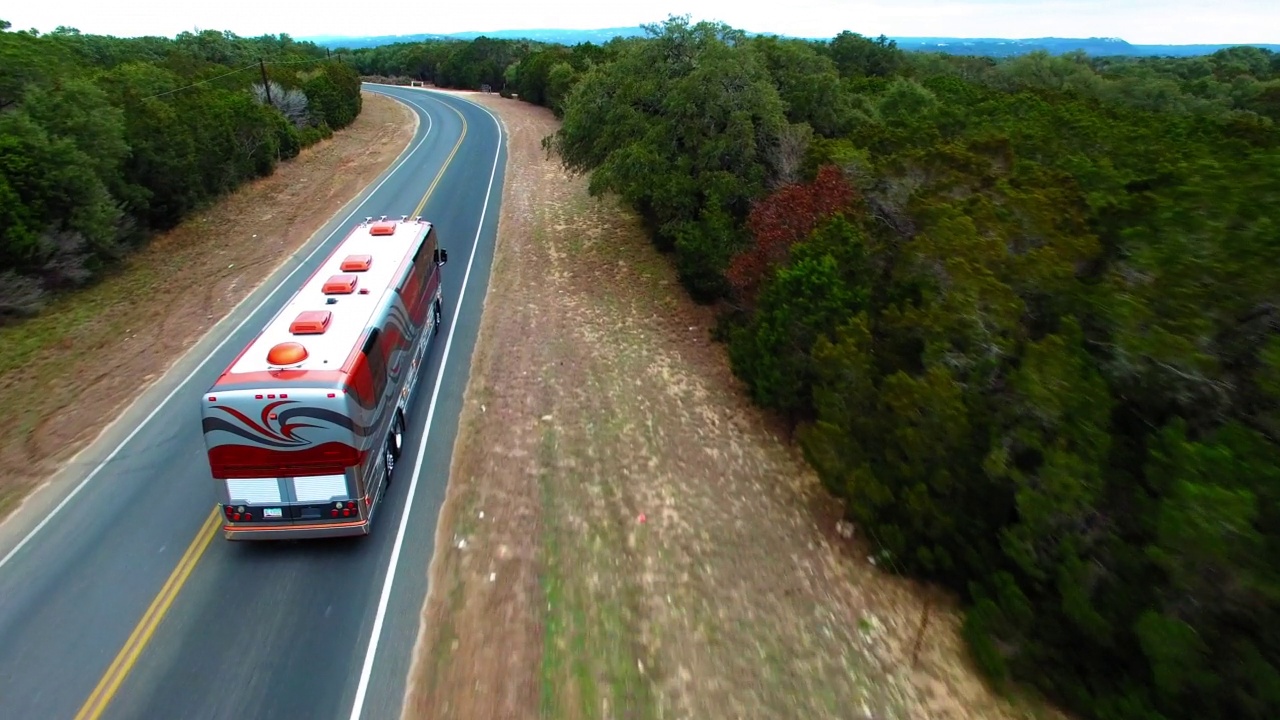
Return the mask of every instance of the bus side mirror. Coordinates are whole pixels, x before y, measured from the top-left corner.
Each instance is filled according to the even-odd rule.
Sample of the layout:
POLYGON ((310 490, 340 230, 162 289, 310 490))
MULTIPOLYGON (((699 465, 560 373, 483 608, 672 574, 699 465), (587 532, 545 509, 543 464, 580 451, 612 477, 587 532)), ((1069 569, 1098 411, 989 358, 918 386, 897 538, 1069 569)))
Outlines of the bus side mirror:
POLYGON ((447 263, 447 249, 437 248, 434 252, 434 260, 437 265, 442 265, 447 263))

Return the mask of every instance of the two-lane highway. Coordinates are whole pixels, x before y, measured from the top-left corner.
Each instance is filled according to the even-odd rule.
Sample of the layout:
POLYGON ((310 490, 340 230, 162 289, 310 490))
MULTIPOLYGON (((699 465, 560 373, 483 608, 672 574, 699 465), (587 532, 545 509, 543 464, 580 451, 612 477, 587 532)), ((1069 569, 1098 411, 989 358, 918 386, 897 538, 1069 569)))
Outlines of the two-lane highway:
POLYGON ((412 89, 365 85, 407 103, 420 117, 419 131, 398 161, 169 372, 75 463, 79 473, 33 499, 0 529, 0 716, 17 719, 126 718, 175 720, 179 718, 398 718, 418 628, 439 509, 443 501, 456 428, 493 254, 506 153, 502 126, 491 113, 458 97, 412 89), (353 224, 367 216, 421 215, 435 224, 450 260, 443 270, 445 304, 442 330, 422 371, 398 472, 370 536, 350 539, 279 543, 231 543, 222 538, 213 512, 215 496, 201 435, 199 397, 223 369, 281 307, 353 224))

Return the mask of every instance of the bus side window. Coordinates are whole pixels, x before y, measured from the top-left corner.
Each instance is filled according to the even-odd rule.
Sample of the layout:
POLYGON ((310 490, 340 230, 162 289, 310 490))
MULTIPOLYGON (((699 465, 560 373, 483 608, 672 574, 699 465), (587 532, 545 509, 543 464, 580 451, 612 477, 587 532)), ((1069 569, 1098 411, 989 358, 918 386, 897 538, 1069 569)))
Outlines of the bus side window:
POLYGON ((421 270, 424 294, 429 289, 432 273, 436 272, 434 260, 437 243, 437 235, 434 227, 428 232, 418 257, 415 260, 415 267, 421 270))
POLYGON ((385 345, 380 328, 374 328, 368 337, 362 350, 366 357, 366 361, 371 377, 373 389, 373 399, 376 404, 380 404, 387 387, 387 366, 385 354, 385 345))
POLYGON ((431 284, 432 273, 437 271, 433 260, 436 234, 432 227, 412 257, 407 272, 399 284, 398 292, 412 321, 416 324, 421 324, 426 321, 431 299, 434 289, 431 284))
POLYGON ((416 324, 423 321, 426 315, 426 311, 422 301, 425 291, 426 279, 419 270, 420 258, 422 254, 421 245, 413 257, 403 278, 400 283, 398 291, 410 317, 416 324))

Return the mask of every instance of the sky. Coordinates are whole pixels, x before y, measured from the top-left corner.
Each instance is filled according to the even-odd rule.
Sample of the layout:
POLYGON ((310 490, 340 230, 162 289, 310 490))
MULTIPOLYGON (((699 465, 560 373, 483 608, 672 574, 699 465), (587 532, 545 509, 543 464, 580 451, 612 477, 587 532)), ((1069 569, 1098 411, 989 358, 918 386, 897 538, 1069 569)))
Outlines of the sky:
POLYGON ((241 36, 283 33, 296 37, 324 35, 367 36, 514 29, 589 29, 630 26, 660 21, 671 14, 721 21, 743 30, 808 37, 830 37, 846 29, 870 36, 884 34, 893 37, 1118 37, 1135 44, 1280 43, 1280 0, 784 0, 632 0, 632 4, 602 0, 504 0, 445 2, 422 0, 381 0, 367 5, 346 0, 306 0, 288 3, 265 0, 94 0, 14 0, 0 14, 17 29, 33 28, 46 33, 63 24, 88 33, 122 36, 153 35, 172 36, 185 30, 229 30, 241 36))

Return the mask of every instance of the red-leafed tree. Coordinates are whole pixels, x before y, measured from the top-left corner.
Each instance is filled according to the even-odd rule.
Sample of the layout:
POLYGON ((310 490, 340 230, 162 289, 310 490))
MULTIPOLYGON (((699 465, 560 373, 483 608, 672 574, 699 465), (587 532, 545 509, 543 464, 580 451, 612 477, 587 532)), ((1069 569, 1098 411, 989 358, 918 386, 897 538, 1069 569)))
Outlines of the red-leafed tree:
POLYGON ((734 257, 726 276, 740 299, 749 302, 753 300, 763 279, 772 268, 785 261, 792 245, 805 239, 825 220, 850 207, 855 199, 855 191, 836 166, 827 165, 820 168, 813 182, 787 185, 755 203, 748 218, 754 241, 751 247, 734 257))

